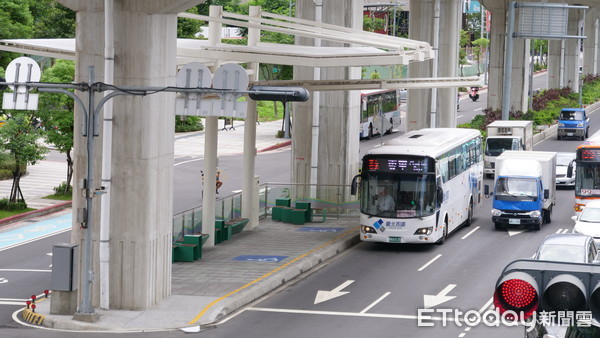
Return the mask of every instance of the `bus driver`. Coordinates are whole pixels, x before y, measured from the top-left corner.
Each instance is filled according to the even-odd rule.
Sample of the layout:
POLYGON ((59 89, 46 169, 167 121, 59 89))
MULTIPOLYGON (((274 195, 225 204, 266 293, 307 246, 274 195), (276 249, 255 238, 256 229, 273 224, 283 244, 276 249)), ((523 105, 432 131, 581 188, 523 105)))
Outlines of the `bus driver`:
POLYGON ((389 212, 394 210, 395 206, 395 204, 392 196, 388 194, 388 192, 387 187, 384 187, 382 191, 380 193, 377 200, 377 207, 379 211, 384 212, 389 212))

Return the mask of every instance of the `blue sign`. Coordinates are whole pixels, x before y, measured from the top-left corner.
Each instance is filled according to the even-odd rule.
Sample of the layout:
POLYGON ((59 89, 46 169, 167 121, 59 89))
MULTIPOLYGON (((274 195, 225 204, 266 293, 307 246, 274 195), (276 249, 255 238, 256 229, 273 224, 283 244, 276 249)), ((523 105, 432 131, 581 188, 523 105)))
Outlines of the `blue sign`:
POLYGON ((303 227, 298 229, 295 231, 314 232, 341 232, 347 230, 344 228, 324 227, 303 227))
POLYGON ((464 4, 465 8, 464 9, 464 13, 472 14, 475 13, 480 13, 481 11, 481 4, 476 0, 466 0, 464 4))
POLYGON ((279 262, 283 260, 289 256, 279 256, 257 255, 242 255, 240 256, 234 257, 233 260, 244 261, 249 261, 268 262, 279 262))

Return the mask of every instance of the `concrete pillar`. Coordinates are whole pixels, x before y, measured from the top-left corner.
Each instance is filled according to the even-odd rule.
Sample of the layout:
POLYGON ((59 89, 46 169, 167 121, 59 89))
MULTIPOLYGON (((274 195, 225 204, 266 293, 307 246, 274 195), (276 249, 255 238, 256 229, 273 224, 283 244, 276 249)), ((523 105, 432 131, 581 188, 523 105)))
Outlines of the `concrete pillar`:
POLYGON ((599 70, 600 49, 599 45, 600 41, 600 8, 590 8, 587 12, 584 23, 584 34, 588 37, 584 40, 583 75, 592 74, 598 74, 599 70))
MULTIPOLYGON (((171 294, 172 183, 174 132, 174 94, 163 93, 141 97, 125 96, 114 98, 113 123, 113 142, 110 258, 110 309, 147 310, 171 294)), ((202 1, 177 1, 117 0, 114 7, 115 43, 114 85, 165 86, 174 85, 176 68, 176 14, 202 1)), ((77 44, 76 81, 87 81, 87 66, 96 66, 97 81, 102 81, 104 43, 103 30, 97 28, 103 26, 103 1, 60 0, 61 4, 77 11, 77 44)), ((76 107, 74 156, 75 166, 75 182, 79 182, 86 175, 86 139, 81 136, 82 111, 76 107)), ((94 199, 92 271, 98 276, 99 199, 94 199)), ((96 171, 95 182, 100 182, 101 135, 95 139, 96 171)), ((74 215, 72 242, 81 242, 83 235, 74 215)), ((95 280, 92 284, 92 307, 99 305, 99 285, 95 280)), ((74 195, 73 210, 85 206, 85 201, 78 193, 74 195)))
POLYGON ((548 76, 547 88, 562 88, 562 64, 563 60, 562 56, 563 46, 563 40, 548 40, 548 68, 547 72, 548 76))
MULTIPOLYGON (((319 101, 317 173, 317 184, 348 184, 353 176, 358 172, 359 152, 359 117, 360 97, 358 91, 334 91, 330 92, 321 92, 319 101)), ((313 120, 313 102, 314 94, 310 100, 303 103, 299 102, 293 104, 292 163, 291 168, 293 183, 307 184, 311 182, 311 149, 314 142, 311 137, 313 120)), ((362 28, 362 0, 341 0, 339 1, 322 1, 322 22, 355 28, 362 28)), ((322 68, 319 73, 321 79, 360 79, 360 68, 356 67, 346 68, 336 67, 334 68, 322 68)), ((298 0, 296 3, 297 17, 309 20, 315 20, 316 9, 315 0, 298 0)), ((294 67, 294 79, 313 79, 313 68, 307 67, 294 67)), ((314 45, 314 39, 297 38, 295 43, 303 45, 314 45)), ((343 45, 323 40, 321 46, 339 46, 343 45)), ((307 191, 302 192, 307 195, 307 191)))
MULTIPOLYGON (((501 110, 502 106, 504 75, 504 70, 507 22, 507 10, 509 4, 505 2, 489 1, 483 3, 492 14, 492 22, 490 41, 490 70, 488 92, 488 107, 493 110, 501 110)), ((528 39, 520 38, 513 38, 512 68, 511 73, 510 111, 521 111, 525 112, 527 109, 527 96, 529 84, 529 56, 530 52, 529 48, 530 44, 528 39)), ((518 14, 515 19, 515 27, 517 26, 518 18, 518 14)))
MULTIPOLYGON (((579 92, 579 84, 580 48, 579 50, 580 43, 580 39, 565 39, 564 80, 564 86, 569 87, 575 92, 579 92)), ((579 11, 569 10, 568 20, 567 35, 580 35, 579 25, 583 14, 579 11)))
MULTIPOLYGON (((410 78, 433 77, 433 62, 438 62, 438 77, 449 77, 458 76, 458 62, 461 14, 461 2, 457 0, 440 0, 439 46, 436 59, 423 62, 414 62, 409 65, 408 73, 410 78)), ((409 38, 414 40, 425 41, 433 45, 434 37, 434 18, 435 0, 414 0, 410 2, 411 20, 409 20, 409 38)), ((432 99, 432 89, 410 89, 408 95, 407 118, 407 131, 429 127, 431 123, 432 99)), ((436 127, 456 127, 456 104, 457 88, 452 88, 438 89, 437 104, 435 108, 437 115, 436 127)))

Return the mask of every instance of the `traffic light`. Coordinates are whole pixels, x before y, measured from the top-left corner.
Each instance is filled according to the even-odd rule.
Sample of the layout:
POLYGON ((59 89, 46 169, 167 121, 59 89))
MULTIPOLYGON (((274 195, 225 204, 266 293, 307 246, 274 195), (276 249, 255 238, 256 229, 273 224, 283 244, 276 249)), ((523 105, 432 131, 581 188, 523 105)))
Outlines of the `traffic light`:
POLYGON ((273 86, 260 86, 256 85, 249 88, 249 97, 253 100, 279 101, 292 102, 296 101, 300 102, 304 102, 308 100, 310 96, 308 90, 302 87, 295 87, 273 86))
POLYGON ((501 314, 507 311, 513 311, 517 314, 523 313, 523 319, 530 318, 534 312, 558 313, 562 311, 574 313, 582 311, 589 311, 595 320, 600 320, 600 265, 592 264, 531 260, 522 259, 514 261, 506 266, 496 284, 493 300, 495 306, 501 314))

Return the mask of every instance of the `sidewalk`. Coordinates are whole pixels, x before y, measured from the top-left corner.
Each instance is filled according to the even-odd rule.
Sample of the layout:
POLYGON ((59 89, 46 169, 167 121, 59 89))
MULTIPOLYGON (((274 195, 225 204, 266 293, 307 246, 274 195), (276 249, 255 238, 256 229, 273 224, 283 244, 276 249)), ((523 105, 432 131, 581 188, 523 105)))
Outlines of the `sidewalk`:
POLYGON ((202 249, 202 258, 193 262, 174 262, 172 269, 172 295, 165 299, 156 307, 146 311, 95 310, 101 317, 99 321, 90 323, 72 320, 72 316, 50 314, 50 300, 37 302, 36 314, 43 316, 42 326, 51 328, 69 330, 133 331, 166 330, 184 328, 198 330, 239 309, 275 289, 358 242, 358 217, 335 219, 329 216, 325 223, 307 223, 303 225, 295 225, 263 219, 257 228, 234 235, 232 239, 212 247, 202 249))
MULTIPOLYGON (((330 214, 325 223, 309 223, 298 225, 273 221, 269 218, 261 220, 258 227, 238 233, 231 239, 213 247, 203 248, 201 259, 191 262, 174 262, 172 268, 171 295, 148 311, 131 311, 94 309, 100 316, 100 320, 94 323, 76 321, 70 316, 50 314, 50 300, 38 301, 35 315, 28 310, 21 313, 20 320, 38 323, 42 319, 41 325, 51 328, 70 330, 131 331, 166 330, 184 328, 198 330, 239 309, 275 289, 358 242, 358 217, 337 219, 330 214)), ((29 169, 29 174, 21 179, 23 191, 29 203, 53 192, 52 188, 59 184, 46 178, 46 184, 40 188, 40 176, 51 167, 62 174, 67 166, 56 161, 42 161, 29 169)), ((175 135, 175 157, 202 158, 204 150, 203 131, 175 135)), ((289 146, 290 140, 276 138, 275 134, 281 127, 281 120, 257 125, 256 147, 259 152, 289 146)), ((244 127, 241 123, 233 130, 219 131, 219 156, 243 153, 244 127)), ((34 215, 29 219, 14 222, 2 229, 1 233, 42 222, 51 223, 71 210, 67 208, 63 212, 44 215, 34 215)), ((10 190, 11 180, 0 181, 0 193, 6 184, 10 190)), ((63 176, 57 174, 55 181, 63 176)), ((49 208, 41 208, 41 212, 49 208)))

